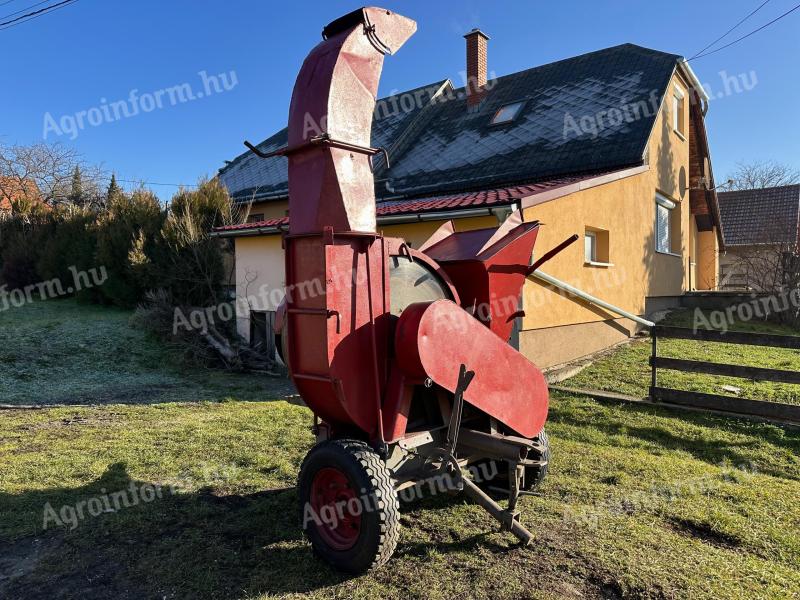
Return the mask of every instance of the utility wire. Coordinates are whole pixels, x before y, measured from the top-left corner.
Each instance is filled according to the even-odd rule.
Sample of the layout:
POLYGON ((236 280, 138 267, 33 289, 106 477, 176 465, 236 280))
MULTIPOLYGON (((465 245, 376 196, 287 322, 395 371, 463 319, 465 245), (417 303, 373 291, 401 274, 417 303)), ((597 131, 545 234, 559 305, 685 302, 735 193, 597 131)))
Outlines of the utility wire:
POLYGON ((41 1, 12 13, 11 13, 0 18, 1 19, 8 19, 8 18, 19 14, 46 3, 51 0, 41 0, 41 1))
POLYGON ((691 60, 697 57, 723 39, 736 29, 747 20, 754 15, 771 0, 766 0, 754 10, 747 15, 732 27, 728 30, 721 36, 716 39, 695 54, 692 58, 687 60, 691 60))
POLYGON ((694 60, 705 57, 720 51, 729 47, 759 32, 790 14, 800 8, 800 3, 789 10, 764 25, 737 39, 725 45, 705 53, 696 56, 688 60, 694 60))
POLYGON ((4 30, 34 19, 78 1, 79 0, 64 0, 58 3, 4 22, 0 23, 0 30, 4 30))
MULTIPOLYGON (((198 186, 191 184, 164 183, 136 180, 129 180, 116 178, 116 181, 124 183, 135 184, 161 186, 175 187, 194 188, 198 186)), ((111 177, 105 177, 104 180, 110 181, 111 177)))
POLYGON ((14 0, 5 0, 4 2, 0 3, 0 6, 4 6, 11 3, 12 2, 16 1, 14 0))

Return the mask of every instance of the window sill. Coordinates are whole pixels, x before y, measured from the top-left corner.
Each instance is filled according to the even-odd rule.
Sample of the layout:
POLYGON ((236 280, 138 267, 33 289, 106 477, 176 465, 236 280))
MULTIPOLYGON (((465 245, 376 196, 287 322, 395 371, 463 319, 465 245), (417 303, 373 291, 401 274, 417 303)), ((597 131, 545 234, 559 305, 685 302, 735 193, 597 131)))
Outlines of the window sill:
POLYGON ((656 249, 656 253, 662 255, 674 257, 678 258, 682 258, 682 254, 678 253, 661 251, 656 249))
POLYGON ((681 140, 685 142, 686 140, 686 139, 685 135, 678 130, 677 129, 673 129, 673 131, 681 140))
POLYGON ((600 268, 608 267, 612 267, 615 265, 612 263, 607 262, 591 261, 585 261, 583 266, 598 267, 602 267, 600 268))

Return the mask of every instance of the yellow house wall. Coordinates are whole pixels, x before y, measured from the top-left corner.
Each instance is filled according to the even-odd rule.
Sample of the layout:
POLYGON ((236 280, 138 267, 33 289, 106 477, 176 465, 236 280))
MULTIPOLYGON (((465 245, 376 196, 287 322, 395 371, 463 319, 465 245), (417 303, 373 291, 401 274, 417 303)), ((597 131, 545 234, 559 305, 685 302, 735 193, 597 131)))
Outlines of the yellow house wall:
POLYGON ((288 208, 288 200, 281 200, 279 201, 259 202, 255 202, 251 205, 249 213, 251 215, 264 214, 264 219, 284 218, 287 214, 288 208))
MULTIPOLYGON (((240 335, 249 341, 250 327, 250 311, 271 311, 277 308, 284 296, 285 281, 284 252, 282 248, 280 235, 263 235, 265 236, 237 237, 235 243, 235 275, 238 311, 237 316, 237 328, 240 335)), ((379 227, 385 236, 403 238, 414 247, 419 247, 437 229, 446 221, 430 221, 379 227)), ((463 230, 497 226, 497 219, 493 217, 475 217, 456 220, 456 229, 463 230)), ((271 207, 273 203, 266 203, 271 207)))
MULTIPOLYGON (((539 220, 542 224, 535 251, 539 256, 576 232, 582 238, 543 266, 542 271, 634 314, 645 314, 645 298, 679 296, 686 288, 690 214, 687 188, 689 153, 688 141, 673 130, 671 118, 671 102, 665 102, 657 117, 647 152, 648 171, 620 180, 578 192, 525 210, 525 221, 539 220), (656 190, 676 202, 680 213, 680 255, 662 254, 655 251, 655 200, 656 190), (584 265, 584 234, 587 227, 609 231, 609 267, 584 265)), ((523 330, 543 328, 613 319, 618 316, 588 305, 531 278, 525 287, 523 330)), ((684 131, 688 131, 688 110, 686 110, 684 131)))
MULTIPOLYGON (((438 221, 428 221, 394 225, 378 226, 379 231, 383 233, 386 237, 395 237, 404 239, 414 248, 418 248, 446 221, 442 220, 438 221)), ((454 221, 455 227, 457 231, 478 229, 492 227, 497 227, 498 222, 495 216, 487 216, 485 217, 474 217, 458 219, 454 221)))
POLYGON ((713 231, 698 232, 697 245, 697 264, 696 268, 697 276, 697 282, 696 289, 703 290, 712 290, 716 289, 720 267, 719 250, 717 234, 713 231))

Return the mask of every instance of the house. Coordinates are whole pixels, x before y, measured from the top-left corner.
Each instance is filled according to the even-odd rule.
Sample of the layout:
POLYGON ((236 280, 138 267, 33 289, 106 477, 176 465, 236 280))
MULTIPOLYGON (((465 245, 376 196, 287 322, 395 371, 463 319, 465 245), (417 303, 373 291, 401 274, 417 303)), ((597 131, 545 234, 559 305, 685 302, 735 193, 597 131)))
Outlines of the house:
POLYGON ((793 259, 798 253, 798 236, 800 232, 800 184, 768 188, 723 192, 718 194, 724 233, 726 252, 720 259, 721 288, 732 290, 739 289, 768 291, 778 289, 787 282, 786 278, 797 272, 793 259))
POLYGON ((0 176, 0 219, 12 215, 14 208, 14 203, 24 200, 28 201, 32 203, 39 200, 38 190, 35 182, 28 180, 20 180, 15 177, 0 176))
MULTIPOLYGON (((487 81, 487 35, 476 29, 466 35, 468 86, 456 89, 448 79, 378 100, 373 124, 372 146, 386 148, 389 159, 377 154, 374 163, 379 230, 388 236, 402 237, 416 247, 448 219, 460 230, 494 226, 519 209, 526 221, 539 220, 542 224, 535 252, 539 256, 576 232, 582 238, 543 267, 552 280, 566 283, 635 316, 674 306, 688 289, 714 289, 723 242, 704 119, 709 99, 688 64, 679 56, 626 43, 487 81)), ((284 279, 281 234, 287 226, 287 159, 280 156, 264 159, 246 152, 220 170, 219 177, 237 203, 252 203, 249 222, 216 230, 215 235, 235 238, 237 296, 246 298, 251 313, 239 319, 239 331, 245 338, 262 337, 280 303, 284 279)), ((579 299, 550 283, 531 277, 525 287, 517 341, 522 352, 541 367, 549 367, 598 351, 631 336, 638 327, 634 321, 579 299)), ((257 146, 266 154, 287 145, 287 132, 283 129, 257 146)))

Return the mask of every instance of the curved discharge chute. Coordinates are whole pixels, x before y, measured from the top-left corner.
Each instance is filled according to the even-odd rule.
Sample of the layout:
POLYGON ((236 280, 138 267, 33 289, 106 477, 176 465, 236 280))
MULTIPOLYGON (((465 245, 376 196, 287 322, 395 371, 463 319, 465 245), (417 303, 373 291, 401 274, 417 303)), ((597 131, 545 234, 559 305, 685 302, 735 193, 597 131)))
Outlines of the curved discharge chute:
POLYGON ((283 354, 298 392, 315 415, 317 443, 304 462, 298 485, 300 504, 333 507, 357 483, 383 499, 378 516, 354 509, 341 523, 303 524, 314 546, 335 565, 356 572, 388 560, 397 538, 396 485, 413 484, 444 472, 455 474, 466 492, 526 544, 534 538, 519 522, 515 506, 521 491, 530 490, 545 474, 550 450, 542 430, 547 414, 549 393, 542 373, 507 342, 520 316, 520 293, 533 264, 529 264, 539 225, 514 214, 501 227, 457 232, 451 224, 443 225, 420 250, 377 232, 375 195, 370 142, 378 85, 385 55, 398 50, 416 30, 416 22, 382 8, 363 8, 337 19, 323 30, 323 40, 306 58, 294 88, 289 116, 288 147, 276 153, 288 156, 290 230, 284 237, 287 298, 278 313, 283 354), (462 473, 468 462, 500 460, 507 462, 509 506, 504 510, 462 473))
POLYGON ((450 292, 427 310, 422 305, 403 313, 410 305, 425 304, 425 295, 404 294, 403 306, 391 306, 391 269, 404 244, 376 233, 376 210, 370 139, 378 85, 385 55, 398 50, 416 30, 416 22, 381 8, 362 8, 336 20, 323 30, 324 40, 309 53, 297 78, 290 107, 288 139, 290 233, 285 237, 287 298, 285 314, 288 360, 296 386, 304 400, 322 420, 341 431, 363 433, 378 444, 404 436, 413 388, 427 380, 452 393, 461 360, 477 372, 473 386, 463 395, 466 401, 523 435, 533 437, 542 429, 547 411, 547 387, 540 372, 507 343, 539 224, 511 221, 502 228, 459 233, 444 227, 415 259, 407 247, 404 253, 450 292), (479 319, 464 309, 485 302, 488 313, 479 319), (424 362, 424 369, 403 369, 412 354, 424 362), (459 352, 480 345, 484 352, 459 352), (498 302, 499 295, 511 297, 511 302, 498 302))

